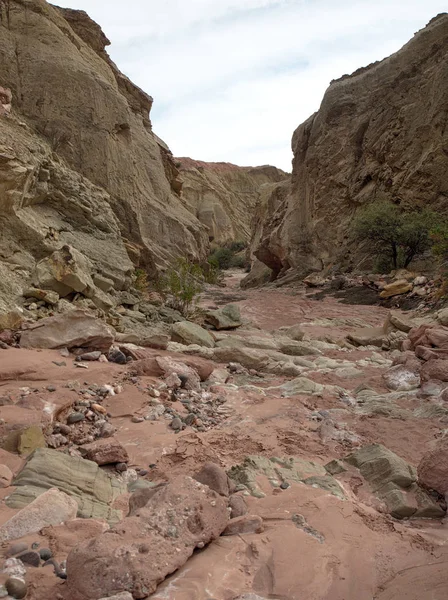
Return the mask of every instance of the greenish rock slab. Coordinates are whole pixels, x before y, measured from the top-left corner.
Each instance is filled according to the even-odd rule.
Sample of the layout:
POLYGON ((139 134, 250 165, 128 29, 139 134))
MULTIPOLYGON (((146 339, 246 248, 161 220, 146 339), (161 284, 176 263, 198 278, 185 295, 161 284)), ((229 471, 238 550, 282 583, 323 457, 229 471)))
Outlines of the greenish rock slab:
POLYGON ((323 476, 313 476, 303 480, 303 484, 304 483, 313 487, 317 487, 326 491, 340 498, 341 499, 345 499, 345 495, 343 490, 339 483, 332 476, 327 474, 323 476))
POLYGON ((347 469, 344 465, 343 461, 336 459, 335 459, 327 463, 324 467, 329 474, 332 475, 336 475, 347 471, 347 469))
POLYGON ((121 511, 111 508, 113 501, 120 495, 126 492, 126 486, 102 471, 96 463, 82 458, 73 457, 51 449, 41 448, 36 450, 31 454, 23 468, 15 478, 12 485, 16 486, 16 490, 6 499, 6 504, 11 508, 23 508, 45 491, 51 488, 57 488, 73 497, 78 503, 78 517, 85 518, 106 519, 111 525, 123 519, 121 511))
POLYGON ((323 466, 313 462, 291 457, 287 458, 269 458, 258 456, 248 456, 242 463, 231 468, 228 472, 229 477, 237 484, 240 490, 242 485, 255 497, 261 498, 266 496, 257 483, 257 478, 261 475, 265 475, 273 487, 280 487, 282 483, 300 482, 319 487, 339 497, 344 498, 343 490, 336 480, 328 474, 323 466))
POLYGON ((404 460, 381 444, 373 444, 365 447, 358 450, 347 457, 346 461, 359 469, 363 477, 369 482, 372 487, 373 491, 376 491, 391 481, 402 488, 410 487, 417 479, 415 470, 404 460))

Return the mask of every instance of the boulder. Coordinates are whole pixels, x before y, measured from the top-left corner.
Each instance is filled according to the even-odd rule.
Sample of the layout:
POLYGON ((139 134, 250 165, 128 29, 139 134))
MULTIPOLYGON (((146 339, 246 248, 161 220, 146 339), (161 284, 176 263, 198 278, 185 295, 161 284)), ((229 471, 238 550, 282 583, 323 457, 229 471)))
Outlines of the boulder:
POLYGON ((55 291, 62 297, 66 296, 74 291, 82 293, 87 289, 95 286, 91 276, 92 267, 89 260, 80 252, 74 248, 68 245, 64 245, 63 247, 55 251, 49 256, 43 259, 37 263, 33 277, 36 287, 55 291))
POLYGON ((233 494, 229 499, 229 507, 231 510, 230 515, 231 519, 245 515, 247 512, 247 504, 245 498, 240 494, 233 494))
POLYGON ((102 465, 118 463, 126 463, 130 460, 127 451, 118 440, 108 438, 110 439, 99 440, 81 447, 80 450, 84 458, 92 461, 101 466, 102 465))
POLYGON ((105 323, 91 314, 80 309, 75 309, 68 312, 45 318, 32 325, 21 333, 20 346, 27 348, 44 348, 48 349, 65 348, 71 349, 78 347, 105 352, 111 347, 113 340, 113 333, 105 323))
POLYGON ((91 261, 79 251, 69 245, 65 245, 37 263, 33 277, 36 288, 40 288, 56 292, 59 296, 64 297, 73 292, 81 293, 85 296, 93 301, 97 307, 107 311, 114 305, 112 299, 100 288, 95 285, 91 275, 93 268, 91 261))
POLYGON ((401 331, 408 333, 414 326, 414 324, 404 316, 399 313, 395 311, 391 311, 389 315, 389 322, 392 326, 401 331))
POLYGON ((189 477, 182 476, 158 490, 134 516, 127 517, 115 528, 74 548, 67 557, 67 591, 72 600, 95 600, 122 592, 129 592, 135 598, 144 598, 152 594, 164 579, 183 565, 193 553, 196 547, 202 547, 219 536, 228 524, 227 502, 215 492, 189 477))
POLYGON ((424 454, 417 468, 418 478, 419 483, 427 488, 436 490, 439 494, 444 495, 448 494, 448 439, 443 439, 438 441, 436 447, 424 454))
POLYGON ((229 479, 225 470, 213 463, 206 463, 199 472, 198 472, 193 476, 195 480, 207 486, 220 495, 227 497, 229 496, 229 479))
POLYGON ((188 390, 193 390, 200 391, 200 378, 197 371, 183 362, 177 361, 169 357, 156 357, 155 361, 162 372, 164 377, 167 378, 174 374, 181 377, 183 381, 182 387, 188 390))
POLYGON ((110 477, 100 469, 96 463, 82 458, 74 457, 49 449, 37 449, 29 458, 23 468, 13 480, 13 484, 17 489, 7 498, 6 503, 10 508, 23 508, 50 488, 56 487, 75 499, 78 506, 77 513, 79 517, 104 519, 112 523, 121 519, 121 511, 111 508, 115 498, 126 491, 125 486, 116 479, 110 477))
POLYGON ((404 365, 395 365, 388 369, 382 376, 387 386, 390 390, 401 391, 408 391, 416 389, 420 386, 421 381, 419 373, 415 370, 411 370, 404 365))
POLYGON ((283 327, 278 330, 278 333, 282 335, 290 338, 296 341, 302 341, 305 334, 301 327, 300 323, 289 327, 283 327))
POLYGON ((377 346, 381 348, 386 338, 386 334, 383 328, 376 328, 370 327, 368 328, 361 328, 347 335, 347 340, 357 346, 371 346, 369 345, 377 346))
POLYGON ((211 334, 205 329, 199 325, 188 321, 183 321, 173 324, 171 332, 171 339, 176 342, 186 345, 196 344, 203 347, 212 348, 215 346, 215 342, 211 334))
POLYGON ((240 311, 239 307, 234 304, 229 304, 219 309, 207 312, 205 318, 206 322, 212 325, 217 330, 225 330, 238 328, 242 325, 240 311))
POLYGON ((416 474, 413 468, 400 457, 379 443, 363 447, 347 457, 346 461, 359 469, 363 477, 371 484, 373 491, 379 490, 384 486, 392 482, 402 488, 409 488, 416 480, 416 474))
POLYGON ((448 326, 448 307, 441 309, 437 314, 437 319, 440 324, 444 326, 448 326))
POLYGON ((59 302, 59 293, 49 290, 45 290, 31 287, 24 291, 23 296, 26 298, 34 298, 38 300, 42 300, 48 304, 55 305, 59 302))
POLYGON ((380 298, 387 298, 407 293, 412 290, 413 286, 411 282, 410 284, 406 279, 399 279, 389 284, 385 285, 383 289, 380 294, 380 298))
POLYGON ((56 525, 74 518, 77 514, 78 508, 77 502, 71 497, 65 493, 55 488, 52 488, 42 494, 33 501, 17 513, 8 521, 0 527, 0 540, 5 541, 20 538, 27 535, 36 533, 44 527, 51 525, 56 525))
POLYGON ((420 373, 421 377, 423 381, 436 380, 448 382, 448 359, 431 358, 423 364, 420 373))

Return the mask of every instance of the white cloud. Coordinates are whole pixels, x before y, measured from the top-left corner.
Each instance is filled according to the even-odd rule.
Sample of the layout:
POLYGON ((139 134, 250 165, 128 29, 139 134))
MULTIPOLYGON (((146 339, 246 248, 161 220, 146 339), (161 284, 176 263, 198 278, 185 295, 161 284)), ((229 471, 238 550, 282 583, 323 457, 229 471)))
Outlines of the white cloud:
POLYGON ((155 99, 152 117, 155 131, 167 141, 176 156, 190 156, 204 160, 224 160, 241 164, 273 164, 289 170, 291 157, 290 140, 293 130, 316 109, 330 80, 384 57, 397 50, 434 16, 446 8, 446 0, 375 0, 199 0, 127 0, 124 7, 122 0, 60 0, 58 4, 85 10, 99 23, 112 42, 110 54, 120 68, 155 99))

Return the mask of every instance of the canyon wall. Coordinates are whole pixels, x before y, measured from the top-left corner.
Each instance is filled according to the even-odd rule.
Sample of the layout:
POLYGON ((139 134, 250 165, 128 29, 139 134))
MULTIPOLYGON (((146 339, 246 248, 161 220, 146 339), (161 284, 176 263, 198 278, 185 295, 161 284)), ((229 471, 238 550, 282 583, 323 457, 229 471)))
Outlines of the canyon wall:
POLYGON ((105 50, 109 42, 99 27, 84 12, 53 7, 43 0, 1 0, 0 5, 0 82, 4 96, 0 120, 0 266, 5 293, 16 294, 15 282, 23 279, 32 272, 37 261, 67 243, 83 254, 92 264, 92 268, 99 276, 113 279, 119 290, 127 285, 134 266, 143 267, 151 273, 180 254, 201 261, 208 252, 207 230, 184 206, 180 198, 178 172, 168 147, 153 133, 149 115, 153 99, 128 80, 111 61, 105 50))
POLYGON ((332 82, 326 92, 319 110, 296 129, 292 139, 294 157, 291 188, 270 204, 264 220, 257 224, 252 245, 253 254, 280 275, 292 268, 300 277, 312 271, 356 268, 362 266, 367 246, 350 242, 350 224, 357 211, 368 203, 385 199, 395 202, 406 209, 428 207, 448 216, 448 14, 442 14, 435 18, 399 51, 388 58, 332 82))
POLYGON ((288 177, 284 171, 271 166, 249 167, 241 167, 228 163, 209 163, 188 158, 177 158, 182 184, 182 197, 186 202, 186 206, 197 219, 207 227, 209 240, 220 246, 234 240, 248 242, 251 237, 251 223, 256 206, 263 189, 288 177))

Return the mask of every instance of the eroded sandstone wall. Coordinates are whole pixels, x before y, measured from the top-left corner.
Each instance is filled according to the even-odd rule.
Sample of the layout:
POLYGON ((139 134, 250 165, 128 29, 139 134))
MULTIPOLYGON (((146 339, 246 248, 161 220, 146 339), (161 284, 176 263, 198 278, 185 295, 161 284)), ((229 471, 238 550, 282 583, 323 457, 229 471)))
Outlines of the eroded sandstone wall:
POLYGON ((335 266, 341 268, 358 267, 367 248, 350 243, 350 224, 358 209, 367 203, 386 198, 405 207, 429 207, 444 214, 448 214, 448 14, 442 14, 435 18, 400 50, 388 58, 332 82, 323 99, 319 111, 298 127, 293 136, 292 145, 294 156, 291 188, 285 199, 267 212, 265 220, 257 225, 259 241, 253 250, 266 265, 286 270, 291 268, 302 274, 335 266))
POLYGON ((100 28, 82 11, 55 8, 43 0, 1 0, 0 5, 0 85, 11 90, 13 99, 11 115, 0 118, 0 216, 3 235, 0 242, 2 258, 8 263, 19 262, 29 269, 35 260, 48 252, 48 242, 68 242, 89 257, 106 276, 128 274, 133 263, 153 271, 179 254, 200 260, 206 256, 208 244, 207 229, 185 208, 179 197, 178 171, 167 146, 153 133, 149 116, 152 99, 120 73, 105 51, 108 41, 100 28))
POLYGON ((265 188, 288 177, 284 171, 271 166, 249 167, 239 167, 229 163, 209 163, 188 158, 179 158, 180 177, 182 181, 182 197, 186 202, 186 206, 197 219, 207 227, 210 241, 220 245, 232 241, 240 241, 249 242, 252 230, 251 224, 260 196, 265 188))

